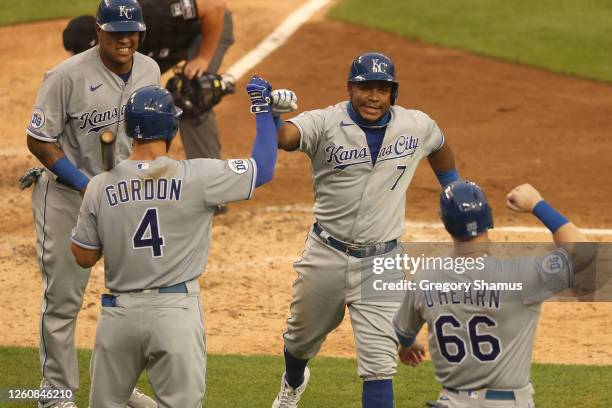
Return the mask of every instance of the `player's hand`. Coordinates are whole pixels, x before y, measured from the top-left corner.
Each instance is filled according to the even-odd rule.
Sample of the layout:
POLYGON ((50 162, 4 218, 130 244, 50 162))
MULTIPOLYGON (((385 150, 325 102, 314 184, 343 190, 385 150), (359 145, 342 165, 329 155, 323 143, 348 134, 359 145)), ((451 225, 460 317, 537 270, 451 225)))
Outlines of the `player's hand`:
POLYGON ((514 188, 506 197, 506 204, 511 209, 518 212, 531 212, 537 203, 543 199, 540 193, 530 184, 523 184, 514 188))
POLYGON ((278 116, 285 113, 289 113, 295 111, 297 108, 297 95, 293 91, 285 89, 281 89, 279 90, 275 90, 271 92, 272 100, 272 111, 274 116, 278 116))
POLYGON ((269 82, 262 78, 254 75, 248 83, 246 87, 247 93, 251 102, 251 113, 256 114, 272 112, 271 102, 272 104, 272 96, 271 98, 272 87, 269 82))
POLYGON ((406 347, 400 346, 398 352, 400 360, 403 364, 408 365, 414 367, 418 366, 424 359, 425 355, 425 349, 423 345, 416 340, 410 347, 406 347))
POLYGON ((190 80, 197 76, 202 74, 207 71, 209 65, 209 61, 202 57, 198 56, 192 60, 188 61, 183 68, 183 72, 190 80))

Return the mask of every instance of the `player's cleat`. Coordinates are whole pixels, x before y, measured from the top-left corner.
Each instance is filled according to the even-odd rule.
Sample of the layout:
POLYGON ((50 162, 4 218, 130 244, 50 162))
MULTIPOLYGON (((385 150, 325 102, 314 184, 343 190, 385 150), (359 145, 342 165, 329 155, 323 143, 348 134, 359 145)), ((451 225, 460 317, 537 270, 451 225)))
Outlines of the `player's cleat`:
POLYGON ((139 389, 135 388, 132 393, 128 401, 127 408, 158 408, 156 401, 149 397, 141 391, 139 389))
POLYGON ((272 405, 272 408, 296 408, 303 393, 306 388, 308 382, 310 377, 310 373, 308 367, 306 367, 304 373, 304 380, 302 384, 294 389, 286 381, 284 372, 281 382, 281 388, 272 405))
POLYGON ((228 205, 226 204, 220 204, 216 206, 214 213, 215 217, 217 215, 222 215, 227 213, 228 211, 228 205))

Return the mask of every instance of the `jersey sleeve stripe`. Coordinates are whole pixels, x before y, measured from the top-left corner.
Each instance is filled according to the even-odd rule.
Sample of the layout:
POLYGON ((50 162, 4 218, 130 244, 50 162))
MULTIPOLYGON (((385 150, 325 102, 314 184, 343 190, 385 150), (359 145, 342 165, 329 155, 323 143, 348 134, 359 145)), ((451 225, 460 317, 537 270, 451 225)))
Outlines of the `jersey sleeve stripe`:
POLYGON ((436 152, 442 148, 444 146, 445 142, 445 137, 443 133, 442 134, 442 139, 439 145, 434 149, 433 149, 432 153, 436 152))
POLYGON ((30 136, 36 139, 47 142, 53 142, 57 140, 57 138, 45 136, 45 135, 38 133, 34 131, 29 128, 26 128, 26 133, 30 136))
POLYGON ((252 196, 255 189, 256 180, 257 174, 257 165, 255 161, 251 158, 248 159, 253 167, 253 171, 251 173, 252 178, 251 180, 251 184, 248 195, 247 194, 246 200, 249 200, 252 196))
POLYGON ((78 240, 73 236, 71 237, 71 241, 75 243, 77 245, 83 248, 93 250, 99 250, 102 248, 99 246, 97 246, 89 244, 84 243, 78 240))
POLYGON ((289 122, 291 123, 297 127, 300 133, 300 138, 299 149, 300 151, 304 151, 303 140, 303 130, 301 126, 298 122, 291 119, 290 119, 285 122, 289 122))

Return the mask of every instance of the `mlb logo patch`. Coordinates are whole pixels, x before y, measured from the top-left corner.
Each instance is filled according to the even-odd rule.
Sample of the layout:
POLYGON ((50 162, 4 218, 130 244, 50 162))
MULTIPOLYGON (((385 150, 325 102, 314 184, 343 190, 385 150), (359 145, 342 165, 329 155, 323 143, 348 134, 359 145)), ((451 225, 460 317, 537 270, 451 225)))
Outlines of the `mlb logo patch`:
POLYGON ((145 170, 149 169, 149 163, 146 163, 141 162, 137 163, 137 169, 140 170, 145 170))

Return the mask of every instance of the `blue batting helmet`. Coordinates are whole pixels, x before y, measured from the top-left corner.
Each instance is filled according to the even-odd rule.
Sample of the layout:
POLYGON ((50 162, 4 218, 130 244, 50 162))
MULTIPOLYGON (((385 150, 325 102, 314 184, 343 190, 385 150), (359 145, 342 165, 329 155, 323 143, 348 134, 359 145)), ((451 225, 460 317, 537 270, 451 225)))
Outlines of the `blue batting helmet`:
POLYGON ((493 221, 492 210, 484 193, 478 185, 474 182, 461 180, 451 183, 444 188, 440 196, 440 215, 447 231, 455 238, 467 238, 474 237, 494 227, 493 221))
POLYGON ((174 137, 178 129, 179 117, 182 111, 175 106, 171 95, 167 90, 158 86, 146 86, 135 91, 130 97, 125 109, 125 123, 126 133, 128 137, 139 140, 151 140, 164 139, 170 142, 174 137))
POLYGON ((368 81, 383 81, 390 82, 392 86, 391 104, 394 104, 398 94, 399 85, 395 77, 395 67, 393 61, 387 56, 381 53, 374 52, 370 52, 361 55, 353 60, 349 71, 348 82, 353 83, 368 81))
POLYGON ((103 31, 112 32, 141 32, 141 43, 144 36, 146 30, 146 26, 143 20, 143 16, 141 7, 137 0, 102 0, 99 5, 96 17, 96 22, 103 31))

